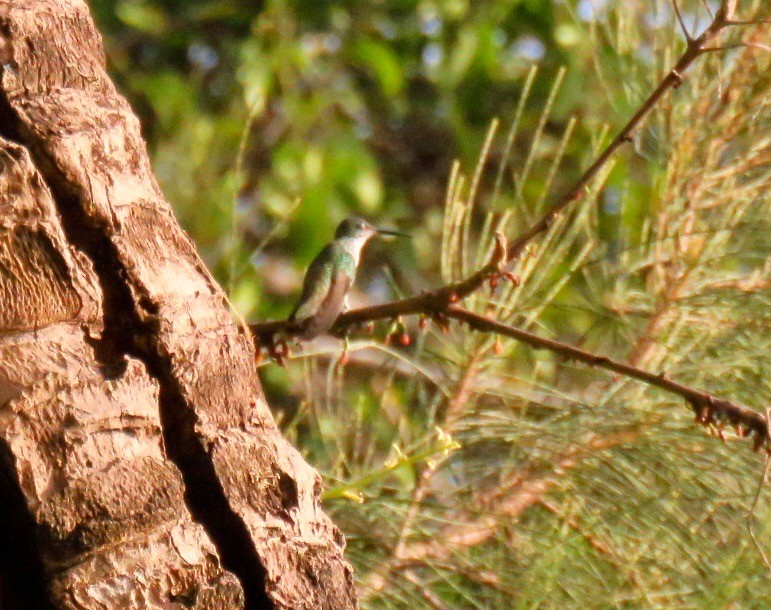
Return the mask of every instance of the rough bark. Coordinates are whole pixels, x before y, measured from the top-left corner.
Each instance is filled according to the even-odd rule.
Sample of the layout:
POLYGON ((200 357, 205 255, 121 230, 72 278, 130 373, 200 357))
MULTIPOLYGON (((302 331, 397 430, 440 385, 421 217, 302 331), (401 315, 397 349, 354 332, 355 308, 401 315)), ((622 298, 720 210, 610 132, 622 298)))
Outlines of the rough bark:
POLYGON ((0 603, 2 607, 121 608, 355 608, 352 572, 343 555, 344 538, 319 508, 320 477, 279 434, 260 390, 251 339, 233 322, 223 294, 201 262, 190 239, 180 228, 153 177, 137 120, 106 74, 101 41, 83 0, 0 0, 0 403, 0 603))

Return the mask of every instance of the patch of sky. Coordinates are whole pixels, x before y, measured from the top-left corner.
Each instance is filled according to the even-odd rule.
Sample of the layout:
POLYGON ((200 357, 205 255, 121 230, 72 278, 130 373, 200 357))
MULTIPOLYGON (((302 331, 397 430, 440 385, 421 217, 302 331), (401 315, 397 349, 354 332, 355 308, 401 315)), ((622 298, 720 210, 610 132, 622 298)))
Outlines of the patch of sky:
POLYGON ((605 189, 603 199, 603 210, 610 215, 616 215, 620 213, 621 193, 618 188, 611 186, 605 189))
POLYGON ((439 66, 442 61, 444 54, 442 47, 438 44, 433 42, 425 45, 422 52, 422 61, 425 66, 430 69, 433 69, 439 66))
POLYGON ((443 24, 441 16, 437 8, 432 4, 424 3, 419 6, 420 30, 425 36, 432 37, 438 35, 441 31, 443 24))
POLYGON ((645 24, 652 29, 658 29, 664 27, 670 23, 673 15, 671 8, 668 4, 659 3, 655 3, 652 9, 646 12, 644 16, 645 24))
POLYGON ((510 53, 517 58, 525 59, 531 61, 537 61, 543 58, 546 48, 543 42, 537 37, 530 35, 523 35, 510 45, 510 53))
POLYGON ((203 72, 207 72, 215 68, 219 62, 219 56, 212 48, 207 45, 199 43, 191 43, 187 50, 187 58, 190 63, 203 72))
POLYGON ((587 22, 601 19, 607 10, 609 4, 608 0, 580 0, 577 6, 577 14, 580 20, 587 22))
POLYGON ((375 24, 375 27, 382 37, 388 40, 395 40, 397 33, 397 29, 394 23, 388 19, 382 18, 384 19, 378 19, 375 24))

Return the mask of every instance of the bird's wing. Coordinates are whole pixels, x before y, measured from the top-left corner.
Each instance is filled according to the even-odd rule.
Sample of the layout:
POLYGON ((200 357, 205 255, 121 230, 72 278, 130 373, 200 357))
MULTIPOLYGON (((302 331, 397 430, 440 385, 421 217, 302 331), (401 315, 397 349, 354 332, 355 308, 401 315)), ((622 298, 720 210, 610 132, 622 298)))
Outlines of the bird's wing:
POLYGON ((292 320, 303 320, 314 315, 328 293, 331 282, 332 268, 325 266, 325 261, 331 260, 331 244, 327 244, 311 263, 306 272, 301 293, 296 306, 288 318, 292 320))
POLYGON ((343 304, 345 297, 351 286, 350 275, 340 268, 337 268, 333 271, 328 291, 321 304, 314 315, 309 319, 304 328, 302 334, 303 338, 307 339, 311 339, 328 331, 332 326, 343 308, 343 304))

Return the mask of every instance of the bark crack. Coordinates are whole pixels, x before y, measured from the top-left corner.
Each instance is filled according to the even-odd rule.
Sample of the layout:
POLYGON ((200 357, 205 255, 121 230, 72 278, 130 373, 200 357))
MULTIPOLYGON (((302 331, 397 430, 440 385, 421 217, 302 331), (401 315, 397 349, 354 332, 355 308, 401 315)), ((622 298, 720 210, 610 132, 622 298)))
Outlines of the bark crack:
MULTIPOLYGON (((185 491, 185 502, 194 520, 203 527, 217 549, 223 567, 238 578, 243 589, 247 609, 273 608, 265 586, 266 573, 245 523, 231 507, 216 472, 211 454, 193 432, 197 417, 171 372, 171 357, 164 352, 157 339, 160 326, 156 304, 138 289, 134 291, 109 227, 88 215, 52 162, 23 136, 24 130, 4 92, 0 88, 0 135, 27 148, 34 163, 51 191, 67 242, 86 256, 93 264, 103 295, 103 328, 100 335, 93 337, 88 329, 84 329, 107 378, 119 377, 127 367, 126 355, 140 360, 160 386, 159 411, 166 454, 181 472, 185 491)), ((14 510, 14 519, 28 523, 26 530, 34 539, 34 528, 32 515, 21 497, 21 512, 14 510)), ((36 579, 44 578, 40 556, 35 556, 41 570, 36 579)), ((46 608, 45 603, 31 607, 46 608)))

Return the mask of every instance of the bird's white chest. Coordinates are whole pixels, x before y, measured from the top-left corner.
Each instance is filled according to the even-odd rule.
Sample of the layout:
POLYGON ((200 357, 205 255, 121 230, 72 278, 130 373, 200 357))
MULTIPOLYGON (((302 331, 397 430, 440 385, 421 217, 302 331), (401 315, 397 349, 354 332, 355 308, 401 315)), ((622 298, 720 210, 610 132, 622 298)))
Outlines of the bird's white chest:
POLYGON ((359 264, 361 252, 369 237, 370 236, 363 236, 361 237, 357 237, 343 238, 339 240, 342 247, 353 259, 357 268, 359 264))

